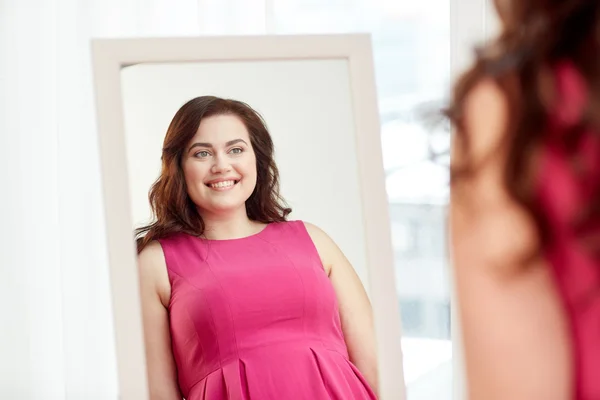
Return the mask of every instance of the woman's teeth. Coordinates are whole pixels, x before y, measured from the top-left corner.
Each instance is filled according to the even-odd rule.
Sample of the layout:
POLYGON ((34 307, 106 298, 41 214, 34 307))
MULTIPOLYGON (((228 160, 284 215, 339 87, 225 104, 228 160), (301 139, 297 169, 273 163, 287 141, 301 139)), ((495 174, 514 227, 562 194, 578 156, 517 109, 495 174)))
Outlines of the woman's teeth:
POLYGON ((211 184, 208 185, 212 188, 225 188, 233 186, 235 183, 235 181, 231 180, 229 181, 224 181, 211 184))

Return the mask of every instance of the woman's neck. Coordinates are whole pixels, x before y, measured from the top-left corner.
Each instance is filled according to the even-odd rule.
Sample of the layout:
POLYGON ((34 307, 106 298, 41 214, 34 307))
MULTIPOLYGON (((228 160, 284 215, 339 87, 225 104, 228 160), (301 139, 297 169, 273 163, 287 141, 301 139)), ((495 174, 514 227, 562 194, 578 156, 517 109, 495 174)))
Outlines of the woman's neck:
POLYGON ((242 213, 232 213, 217 215, 213 214, 209 215, 202 215, 205 226, 205 230, 203 235, 206 239, 217 240, 235 239, 249 236, 258 233, 264 228, 265 224, 250 220, 244 209, 242 213))

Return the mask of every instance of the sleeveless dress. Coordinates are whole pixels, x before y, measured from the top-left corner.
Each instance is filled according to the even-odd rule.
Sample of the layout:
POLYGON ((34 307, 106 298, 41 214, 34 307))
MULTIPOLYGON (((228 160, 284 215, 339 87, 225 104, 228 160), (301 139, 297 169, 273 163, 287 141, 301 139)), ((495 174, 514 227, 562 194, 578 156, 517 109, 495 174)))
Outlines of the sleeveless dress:
POLYGON ((323 268, 319 255, 302 221, 270 223, 260 233, 244 238, 228 240, 206 240, 183 234, 160 240, 165 257, 172 290, 169 313, 173 352, 178 372, 179 386, 186 400, 372 400, 376 397, 358 370, 350 361, 342 331, 335 292, 323 268))
MULTIPOLYGON (((578 164, 584 168, 578 172, 576 165, 569 159, 560 138, 579 122, 587 102, 586 84, 571 63, 562 63, 556 69, 556 83, 559 100, 554 114, 550 120, 551 133, 542 161, 538 195, 540 205, 549 221, 549 231, 552 241, 546 255, 565 309, 571 330, 571 344, 574 361, 575 392, 571 398, 578 400, 600 399, 600 262, 582 247, 582 239, 576 235, 572 222, 593 195, 594 188, 598 189, 600 181, 600 136, 597 132, 587 131, 577 148, 578 164)), ((600 237, 600 221, 590 219, 586 229, 600 237)))

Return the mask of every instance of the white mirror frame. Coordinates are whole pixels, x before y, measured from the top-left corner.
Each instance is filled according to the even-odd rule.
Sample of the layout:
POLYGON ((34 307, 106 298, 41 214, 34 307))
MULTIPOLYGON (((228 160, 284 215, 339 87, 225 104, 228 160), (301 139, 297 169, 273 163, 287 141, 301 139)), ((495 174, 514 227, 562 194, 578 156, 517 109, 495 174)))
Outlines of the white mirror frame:
POLYGON ((405 392, 402 364, 400 318, 394 275, 394 262, 380 138, 380 125, 374 77, 373 59, 370 34, 349 34, 345 35, 205 37, 188 38, 99 39, 92 42, 92 48, 97 117, 106 225, 111 290, 116 346, 119 391, 121 400, 147 400, 148 393, 136 256, 133 236, 126 154, 120 69, 130 65, 144 63, 165 63, 229 61, 302 60, 344 59, 348 60, 357 146, 361 151, 357 152, 364 221, 370 287, 369 291, 374 312, 380 372, 380 399, 385 400, 404 400, 405 392))

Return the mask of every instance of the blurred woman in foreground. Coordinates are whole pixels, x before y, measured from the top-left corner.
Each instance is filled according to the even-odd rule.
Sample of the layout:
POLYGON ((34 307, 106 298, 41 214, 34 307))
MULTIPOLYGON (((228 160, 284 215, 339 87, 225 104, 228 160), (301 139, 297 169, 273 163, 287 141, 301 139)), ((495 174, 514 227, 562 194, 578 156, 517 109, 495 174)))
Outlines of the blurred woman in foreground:
POLYGON ((600 0, 495 0, 502 25, 500 36, 478 52, 475 63, 456 84, 450 116, 455 128, 452 169, 451 226, 453 267, 456 280, 465 354, 469 400, 525 400, 600 399, 600 227, 600 0))

